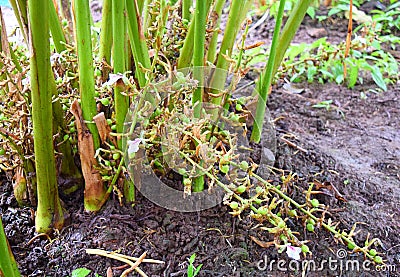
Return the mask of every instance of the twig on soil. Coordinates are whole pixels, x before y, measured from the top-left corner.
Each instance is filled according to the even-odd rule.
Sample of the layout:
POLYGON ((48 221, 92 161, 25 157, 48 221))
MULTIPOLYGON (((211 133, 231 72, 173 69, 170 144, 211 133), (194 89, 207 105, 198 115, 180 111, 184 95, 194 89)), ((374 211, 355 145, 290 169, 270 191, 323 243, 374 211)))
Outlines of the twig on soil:
MULTIPOLYGON (((113 257, 117 257, 125 259, 136 262, 139 258, 129 256, 113 252, 97 249, 86 249, 86 253, 96 255, 100 255, 108 257, 107 255, 112 255, 113 257)), ((142 262, 146 263, 163 264, 166 262, 158 260, 150 259, 143 259, 142 262)))
POLYGON ((38 238, 44 236, 48 239, 51 244, 52 241, 49 235, 45 233, 41 233, 37 235, 33 237, 33 238, 28 241, 27 246, 28 246, 34 241, 38 238))
POLYGON ((165 263, 162 261, 151 259, 144 259, 146 252, 144 253, 138 258, 133 257, 116 253, 98 249, 86 249, 86 253, 89 254, 98 255, 106 257, 113 259, 118 260, 127 264, 131 267, 130 268, 124 271, 121 276, 125 276, 132 271, 135 270, 139 273, 138 274, 144 277, 147 276, 138 266, 138 265, 143 262, 159 264, 165 263))
POLYGON ((281 140, 290 146, 307 154, 308 152, 309 151, 305 149, 286 139, 282 137, 280 137, 280 141, 281 140))
MULTIPOLYGON (((138 267, 142 262, 146 256, 147 252, 144 252, 132 266, 124 271, 121 275, 121 277, 124 277, 128 275, 126 274, 128 274, 134 270, 138 269, 138 267)), ((139 270, 138 272, 140 273, 139 270)))
MULTIPOLYGON (((132 268, 138 272, 140 276, 147 277, 146 273, 143 272, 138 266, 143 260, 139 261, 138 263, 139 259, 137 258, 129 257, 129 259, 121 257, 120 258, 120 254, 115 253, 102 250, 98 249, 86 249, 86 253, 94 255, 104 256, 105 257, 116 260, 126 263, 131 266, 130 269, 132 268), (137 260, 134 264, 131 260, 133 259, 137 260)), ((120 275, 123 276, 127 276, 125 275, 120 275)), ((123 271, 126 272, 126 271, 127 270, 123 271)), ((124 256, 127 257, 129 256, 124 256)))

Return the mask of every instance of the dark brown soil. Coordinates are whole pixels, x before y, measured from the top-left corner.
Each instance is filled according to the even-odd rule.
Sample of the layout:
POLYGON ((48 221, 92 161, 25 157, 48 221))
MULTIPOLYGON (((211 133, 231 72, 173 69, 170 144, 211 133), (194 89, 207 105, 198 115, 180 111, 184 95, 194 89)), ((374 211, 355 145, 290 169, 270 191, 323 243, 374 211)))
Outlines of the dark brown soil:
MULTIPOLYGON (((321 271, 308 272, 305 276, 400 276, 400 126, 400 88, 392 85, 387 92, 379 94, 368 92, 373 84, 365 84, 350 90, 334 84, 302 84, 305 90, 300 94, 287 93, 279 83, 274 89, 268 103, 271 114, 276 121, 277 151, 275 167, 298 175, 295 183, 301 190, 307 189, 310 182, 316 181, 333 185, 348 202, 338 200, 330 189, 317 197, 323 203, 330 206, 331 214, 327 216, 340 223, 339 228, 349 231, 357 221, 360 232, 356 237, 357 243, 362 244, 369 233, 380 240, 380 244, 374 246, 382 255, 389 266, 386 272, 376 272, 374 265, 369 265, 370 272, 362 268, 364 257, 356 253, 349 253, 346 259, 338 259, 337 252, 345 246, 336 244, 332 235, 319 227, 312 235, 301 227, 301 222, 287 222, 306 240, 310 240, 309 246, 317 265, 329 259, 336 259, 337 268, 326 266, 321 271), (360 270, 348 270, 343 263, 347 260, 359 261, 360 270), (311 107, 324 100, 333 100, 330 110, 311 107), (365 92, 366 100, 360 97, 361 92, 365 92)), ((228 207, 222 206, 196 213, 185 213, 173 212, 157 206, 138 193, 136 205, 132 208, 120 206, 115 195, 98 214, 90 214, 83 211, 82 191, 77 192, 69 198, 62 199, 70 216, 70 224, 49 239, 44 236, 35 239, 33 212, 30 208, 18 208, 9 182, 3 181, 0 187, 0 211, 8 238, 22 274, 26 276, 70 276, 74 269, 84 267, 92 270, 91 276, 99 275, 106 276, 107 267, 117 267, 124 264, 110 259, 86 254, 85 249, 94 248, 115 251, 128 255, 138 257, 146 251, 148 258, 164 261, 162 265, 141 264, 140 268, 150 276, 186 276, 187 260, 193 252, 197 255, 195 265, 203 264, 199 276, 302 276, 302 272, 294 270, 282 271, 274 263, 272 270, 261 268, 266 264, 259 261, 284 259, 286 269, 289 262, 285 253, 280 254, 272 247, 263 249, 252 240, 251 236, 265 242, 274 239, 268 233, 257 228, 257 223, 247 217, 239 218, 230 216, 228 207)), ((113 269, 114 276, 119 276, 124 269, 113 269)))

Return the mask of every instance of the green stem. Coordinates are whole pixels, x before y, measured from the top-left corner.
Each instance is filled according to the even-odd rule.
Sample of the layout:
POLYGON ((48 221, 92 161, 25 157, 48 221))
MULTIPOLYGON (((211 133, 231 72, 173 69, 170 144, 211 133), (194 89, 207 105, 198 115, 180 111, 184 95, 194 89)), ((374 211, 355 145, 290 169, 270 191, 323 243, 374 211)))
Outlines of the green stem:
MULTIPOLYGON (((248 0, 233 0, 231 4, 230 10, 229 14, 226 28, 223 39, 221 44, 221 48, 217 58, 216 67, 223 70, 218 74, 214 75, 212 82, 215 89, 211 90, 216 94, 220 94, 222 90, 223 91, 227 75, 226 71, 229 67, 229 63, 226 57, 231 57, 234 44, 236 38, 242 22, 240 20, 243 16, 242 14, 248 12, 245 10, 248 6, 248 0)), ((220 106, 223 98, 222 94, 221 96, 216 97, 212 98, 211 102, 218 106, 220 106)))
POLYGON ((136 68, 136 76, 138 79, 139 85, 142 89, 147 83, 145 73, 151 69, 151 61, 149 55, 149 50, 147 46, 143 31, 141 18, 138 12, 138 7, 135 1, 126 0, 126 7, 128 18, 128 28, 131 45, 136 68))
MULTIPOLYGON (((126 60, 125 47, 126 31, 125 27, 126 25, 124 13, 125 9, 125 1, 112 1, 112 17, 113 39, 113 51, 112 55, 114 74, 126 72, 125 62, 126 60)), ((129 97, 122 94, 123 90, 120 86, 115 86, 114 90, 115 112, 117 132, 122 134, 124 130, 124 125, 125 119, 129 106, 129 97)), ((124 195, 126 203, 133 203, 135 199, 134 185, 131 181, 124 179, 123 188, 124 195)), ((118 149, 123 150, 122 140, 118 139, 118 149)))
POLYGON ((150 22, 151 17, 149 7, 148 1, 151 1, 149 0, 144 0, 143 7, 141 13, 143 16, 143 31, 145 34, 145 36, 147 36, 147 32, 150 22))
POLYGON ((191 18, 190 9, 193 3, 193 1, 189 0, 182 0, 182 19, 187 20, 189 23, 191 18))
POLYGON ((260 141, 262 131, 267 99, 272 80, 281 62, 286 51, 298 28, 312 0, 306 0, 304 1, 298 1, 290 15, 288 20, 285 25, 280 36, 279 35, 279 31, 281 27, 282 19, 284 11, 284 5, 285 1, 281 1, 276 21, 274 33, 268 61, 267 65, 263 73, 261 74, 256 86, 256 89, 259 94, 258 99, 254 124, 250 140, 257 143, 260 141))
POLYGON ((100 61, 104 61, 108 64, 110 65, 111 63, 112 36, 112 0, 103 0, 102 15, 101 29, 100 38, 100 44, 99 55, 100 61))
POLYGON ((147 6, 147 0, 135 0, 137 3, 139 14, 143 14, 143 10, 145 6, 146 4, 147 6))
POLYGON ((271 47, 267 64, 265 71, 261 74, 259 79, 256 85, 256 88, 259 93, 257 104, 255 119, 251 136, 251 141, 259 143, 263 126, 267 99, 273 76, 273 70, 274 66, 278 42, 280 29, 281 29, 283 14, 284 14, 285 0, 281 0, 279 6, 278 12, 276 20, 273 37, 271 47))
POLYGON ((15 277, 19 277, 21 276, 16 263, 15 259, 8 241, 5 234, 1 217, 0 218, 0 257, 1 255, 0 264, 0 276, 15 277))
MULTIPOLYGON (((112 1, 112 18, 113 40, 113 50, 112 54, 114 74, 126 72, 125 65, 125 22, 124 17, 125 1, 112 1)), ((128 110, 129 104, 129 98, 120 92, 123 92, 122 88, 115 86, 114 92, 115 108, 116 125, 118 133, 122 133, 126 114, 128 110)), ((119 150, 122 146, 121 140, 118 140, 119 150)))
POLYGON ((10 3, 13 9, 14 13, 19 25, 21 31, 24 38, 25 42, 28 42, 28 22, 27 5, 27 1, 25 0, 9 0, 10 3))
POLYGON ((79 77, 80 94, 83 116, 92 135, 95 149, 100 148, 100 140, 96 126, 93 122, 93 118, 97 113, 97 108, 95 98, 95 90, 94 73, 92 52, 91 31, 89 1, 87 0, 81 0, 79 1, 74 1, 75 7, 76 29, 76 42, 78 53, 79 77))
MULTIPOLYGON (((200 67, 204 66, 204 59, 205 51, 204 47, 205 39, 206 24, 207 14, 207 5, 206 1, 196 1, 195 20, 194 45, 193 49, 194 53, 193 58, 193 63, 194 67, 200 67)), ((201 112, 201 104, 203 96, 204 76, 204 72, 201 70, 195 70, 196 75, 195 78, 200 83, 193 94, 192 102, 194 110, 194 118, 200 118, 201 112)))
POLYGON ((303 0, 301 1, 297 1, 284 26, 282 30, 276 52, 273 74, 274 76, 282 61, 287 49, 288 48, 306 13, 308 8, 313 0, 303 0))
POLYGON ((244 32, 243 32, 241 45, 239 50, 239 54, 236 62, 235 73, 238 72, 241 67, 242 60, 245 49, 245 43, 246 39, 249 29, 250 25, 248 21, 246 24, 246 26, 244 32))
POLYGON ((58 195, 52 131, 52 91, 49 85, 49 78, 53 76, 50 73, 50 59, 49 28, 48 21, 42 18, 48 18, 49 10, 49 6, 47 1, 42 1, 28 0, 30 21, 31 47, 30 69, 31 73, 32 115, 34 138, 34 144, 37 184, 38 202, 36 220, 36 228, 37 232, 49 232, 54 228, 61 229, 64 223, 63 213, 58 195))
POLYGON ((214 10, 214 14, 217 18, 217 20, 215 24, 211 40, 209 46, 207 54, 207 61, 214 63, 216 58, 217 48, 218 38, 220 27, 222 10, 225 3, 225 0, 217 0, 214 10))
MULTIPOLYGON (((205 40, 206 24, 208 9, 207 5, 207 1, 196 1, 195 18, 194 43, 193 52, 194 50, 193 63, 194 67, 204 67, 205 46, 204 48, 205 40)), ((199 70, 195 70, 195 78, 199 83, 196 89, 193 94, 192 102, 194 113, 194 118, 201 118, 201 113, 203 96, 204 84, 204 73, 201 69, 199 70)), ((195 192, 204 191, 204 174, 194 178, 193 191, 195 192)), ((202 164, 202 161, 199 162, 202 164)))
POLYGON ((60 23, 60 20, 58 16, 54 5, 53 0, 48 0, 50 17, 49 16, 50 24, 50 29, 55 47, 57 52, 59 53, 66 50, 66 45, 65 47, 66 41, 65 36, 62 27, 60 23))
POLYGON ((193 54, 193 50, 195 31, 195 26, 196 16, 190 23, 189 28, 187 32, 185 40, 180 52, 180 55, 177 64, 177 68, 180 69, 185 68, 190 66, 192 60, 193 54))

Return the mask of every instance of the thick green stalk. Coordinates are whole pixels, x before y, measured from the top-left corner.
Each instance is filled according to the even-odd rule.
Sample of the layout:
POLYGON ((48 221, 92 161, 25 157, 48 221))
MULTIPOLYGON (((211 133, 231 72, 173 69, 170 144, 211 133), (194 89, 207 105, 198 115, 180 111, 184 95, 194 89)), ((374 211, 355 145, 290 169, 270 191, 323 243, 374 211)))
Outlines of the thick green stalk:
POLYGON ((128 18, 128 29, 132 50, 133 55, 136 68, 136 76, 138 79, 139 85, 142 89, 146 85, 145 70, 151 70, 151 61, 149 55, 149 50, 146 43, 146 39, 143 32, 142 23, 140 15, 138 11, 139 7, 135 5, 136 1, 126 0, 126 7, 128 18))
MULTIPOLYGON (((126 58, 125 50, 126 28, 125 30, 126 22, 124 13, 125 11, 125 1, 113 0, 112 5, 113 50, 112 55, 114 73, 124 73, 126 70, 125 64, 126 58)), ((124 131, 124 122, 129 106, 129 98, 122 94, 122 88, 115 86, 114 90, 115 112, 117 132, 122 134, 124 131)), ((124 180, 123 189, 124 196, 127 203, 133 203, 135 199, 134 186, 132 182, 128 180, 124 180)), ((122 141, 120 138, 118 141, 119 150, 123 148, 122 141)))
MULTIPOLYGON (((205 49, 205 40, 206 24, 208 9, 207 5, 207 1, 196 1, 195 17, 194 24, 195 22, 194 41, 194 50, 193 63, 194 67, 204 67, 205 49)), ((198 80, 199 84, 193 94, 192 102, 194 111, 194 118, 200 118, 201 114, 202 104, 203 100, 204 80, 204 74, 203 70, 195 70, 194 77, 198 80)), ((195 192, 204 191, 204 174, 194 178, 193 191, 195 192)))
POLYGON ((143 7, 140 14, 143 15, 143 30, 146 36, 147 36, 147 32, 150 22, 151 16, 149 10, 149 6, 148 2, 152 0, 144 0, 143 7))
MULTIPOLYGON (((57 141, 57 143, 61 143, 65 134, 64 131, 66 129, 65 118, 64 113, 62 109, 61 104, 58 98, 58 93, 56 84, 54 78, 52 78, 52 72, 50 67, 49 72, 49 85, 53 95, 57 100, 53 102, 52 106, 53 110, 53 135, 59 134, 57 141)), ((69 140, 67 140, 60 145, 57 150, 62 153, 60 175, 65 176, 71 178, 75 178, 80 179, 82 176, 80 172, 74 162, 74 158, 73 157, 69 140)), ((60 20, 56 11, 56 9, 52 0, 48 0, 49 4, 50 22, 50 30, 52 34, 55 47, 57 52, 61 52, 67 50, 65 45, 66 41, 63 30, 60 24, 60 20)))
POLYGON ((0 276, 15 277, 19 277, 21 276, 17 266, 17 264, 14 257, 7 239, 4 230, 1 217, 0 218, 0 258, 1 256, 0 263, 0 276))
POLYGON ((286 2, 281 0, 279 8, 272 42, 268 62, 264 71, 260 76, 260 78, 257 83, 256 89, 259 94, 258 99, 254 124, 250 140, 258 143, 260 140, 263 127, 266 104, 271 83, 288 47, 303 19, 308 7, 312 0, 298 1, 291 13, 288 20, 285 25, 280 36, 279 36, 284 10, 284 3, 286 2))
POLYGON ((193 19, 190 23, 186 36, 185 40, 180 52, 179 58, 177 64, 177 68, 180 69, 185 68, 190 66, 192 60, 193 54, 193 50, 195 31, 195 18, 193 18, 193 19))
MULTIPOLYGON (((112 3, 112 17, 113 39, 113 51, 112 55, 114 74, 126 72, 125 65, 125 22, 124 15, 125 1, 117 1, 113 0, 112 3)), ((117 133, 123 133, 123 126, 125 119, 126 114, 128 110, 129 104, 129 98, 121 93, 122 89, 116 86, 114 90, 115 110, 117 133)), ((121 140, 119 140, 118 144, 120 149, 122 147, 121 140)))
POLYGON ((279 38, 279 42, 277 47, 274 66, 273 74, 274 76, 284 57, 285 53, 298 29, 306 13, 308 8, 313 0, 303 0, 301 1, 297 1, 286 22, 279 38))
MULTIPOLYGON (((200 67, 204 66, 205 48, 205 33, 206 29, 207 9, 207 5, 206 1, 196 1, 195 20, 194 45, 193 49, 194 53, 193 58, 193 63, 194 67, 200 67)), ((196 70, 195 72, 197 76, 194 77, 199 81, 198 87, 193 94, 192 102, 194 110, 194 118, 200 118, 201 110, 201 104, 203 96, 203 89, 204 75, 202 70, 196 70)))
POLYGON ((62 27, 60 23, 60 20, 57 14, 54 4, 52 0, 48 0, 50 17, 49 16, 50 24, 50 29, 55 47, 57 52, 59 53, 66 50, 66 45, 65 47, 66 41, 65 36, 62 27))
POLYGON ((207 61, 214 63, 216 58, 217 49, 218 37, 221 20, 221 16, 224 4, 225 4, 225 0, 216 0, 216 2, 215 7, 213 12, 214 14, 217 18, 217 20, 215 24, 211 40, 208 48, 207 57, 207 61))
POLYGON ((147 3, 146 2, 148 1, 144 0, 135 0, 136 3, 137 1, 137 3, 139 14, 144 14, 142 13, 144 8, 147 3))
POLYGON ((100 61, 104 61, 108 64, 111 64, 111 60, 112 38, 112 0, 103 0, 102 15, 101 29, 100 38, 100 44, 99 55, 100 61))
POLYGON ((92 51, 90 18, 89 0, 76 0, 74 2, 76 25, 76 42, 78 55, 79 77, 80 95, 83 114, 84 119, 88 122, 87 125, 92 135, 95 149, 99 148, 100 144, 100 140, 96 126, 93 122, 93 118, 97 113, 97 108, 95 98, 95 90, 94 73, 92 51))
POLYGON ((64 222, 63 213, 58 195, 52 131, 52 91, 49 85, 49 77, 53 78, 49 71, 50 69, 50 58, 49 27, 47 19, 49 14, 48 10, 49 8, 48 1, 28 0, 29 10, 31 56, 30 60, 31 82, 32 112, 32 117, 34 137, 34 145, 37 185, 38 202, 36 220, 36 228, 37 232, 50 232, 53 227, 58 229, 62 228, 64 222))
MULTIPOLYGON (((243 13, 247 13, 246 9, 249 5, 248 4, 249 0, 233 0, 231 4, 230 10, 226 27, 223 39, 221 44, 221 48, 217 58, 216 67, 220 69, 227 70, 229 66, 229 63, 226 57, 230 57, 232 54, 233 46, 239 30, 242 23, 239 19, 243 18, 243 13)), ((213 76, 213 88, 217 89, 212 91, 216 94, 220 94, 222 90, 223 91, 227 75, 227 72, 221 71, 221 73, 213 76)), ((220 106, 223 98, 224 97, 220 96, 212 99, 212 103, 218 106, 220 106)))
POLYGON ((189 0, 182 0, 182 19, 187 20, 187 22, 190 22, 191 15, 190 13, 190 9, 193 3, 193 1, 189 0))
POLYGON ((280 3, 276 20, 273 37, 268 60, 267 65, 264 72, 262 72, 256 86, 256 88, 259 93, 258 98, 255 118, 252 132, 251 136, 251 140, 257 143, 260 141, 262 129, 263 125, 267 99, 273 76, 273 71, 274 67, 279 35, 282 23, 282 20, 284 12, 285 0, 281 0, 280 3))
MULTIPOLYGON (((181 49, 179 57, 177 64, 177 68, 180 69, 188 67, 192 66, 191 65, 192 60, 194 51, 194 44, 196 28, 196 22, 195 24, 196 19, 195 15, 192 20, 190 22, 184 43, 181 49)), ((208 12, 212 2, 211 0, 207 0, 206 3, 206 8, 208 12)), ((204 43, 201 47, 205 48, 204 43)), ((196 9, 197 11, 197 6, 196 9)))

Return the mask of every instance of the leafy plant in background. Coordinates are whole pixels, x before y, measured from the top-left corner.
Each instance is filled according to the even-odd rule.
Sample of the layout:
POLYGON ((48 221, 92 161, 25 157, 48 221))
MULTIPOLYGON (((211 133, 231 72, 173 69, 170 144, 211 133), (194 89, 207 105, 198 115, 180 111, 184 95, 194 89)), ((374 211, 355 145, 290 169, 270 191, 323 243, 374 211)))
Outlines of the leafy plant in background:
MULTIPOLYGON (((239 80, 248 70, 244 57, 246 53, 245 40, 249 22, 244 18, 251 5, 252 1, 234 0, 230 2, 228 17, 220 46, 218 40, 222 14, 225 1, 220 0, 196 1, 195 7, 191 1, 118 1, 104 0, 99 46, 94 44, 88 1, 73 1, 73 35, 68 32, 67 24, 55 24, 56 10, 63 15, 67 14, 60 6, 55 9, 53 1, 28 1, 28 14, 24 0, 12 1, 25 39, 31 44, 30 79, 23 79, 17 71, 29 71, 25 65, 19 70, 11 57, 3 64, 4 84, 19 88, 12 91, 19 102, 13 113, 8 113, 3 117, 1 133, 8 141, 3 145, 10 158, 20 157, 17 164, 6 169, 22 172, 31 200, 38 200, 36 227, 38 232, 50 232, 52 228, 62 228, 63 218, 56 183, 62 172, 74 171, 73 154, 79 151, 85 184, 84 201, 86 211, 98 211, 113 190, 122 202, 133 204, 135 199, 133 183, 125 178, 125 159, 134 160, 139 149, 152 157, 152 169, 164 177, 170 168, 163 152, 175 150, 184 161, 192 166, 194 172, 184 169, 179 171, 185 193, 201 191, 208 185, 219 185, 226 194, 224 201, 232 210, 232 214, 238 216, 246 213, 264 225, 261 229, 274 235, 273 245, 283 250, 288 244, 301 246, 305 256, 309 253, 306 242, 299 239, 285 222, 294 219, 301 220, 310 232, 321 226, 333 233, 336 239, 378 262, 382 258, 368 253, 374 239, 361 248, 354 243, 354 229, 349 233, 339 230, 336 224, 324 219, 327 207, 314 198, 313 183, 308 189, 303 203, 298 203, 289 196, 290 188, 295 180, 294 175, 282 176, 280 184, 271 184, 256 173, 257 164, 238 160, 236 135, 222 126, 213 126, 212 119, 238 126, 243 131, 247 130, 245 109, 248 99, 256 100, 257 106, 250 140, 258 143, 261 138, 266 103, 273 79, 298 28, 312 0, 297 1, 293 6, 281 31, 286 1, 280 0, 276 16, 276 23, 267 66, 263 68, 254 93, 257 98, 235 99, 225 87, 229 72, 236 76, 229 89, 234 90, 239 80), (166 125, 172 129, 180 145, 174 150, 172 144, 163 143, 161 130, 166 125), (163 83, 163 76, 176 76, 168 86, 167 95, 161 95, 155 83, 163 83), (186 75, 174 69, 201 67, 211 65, 213 72, 197 71, 186 75), (124 122, 130 103, 134 107, 128 133, 124 134, 124 122), (146 129, 125 145, 123 138, 132 138, 133 130, 140 122, 146 129), (35 156, 24 140, 15 134, 25 133, 34 142, 35 156), (244 21, 245 25, 241 48, 235 50, 235 42, 244 21), (23 107, 26 120, 22 125, 17 121, 18 107, 23 107), (50 57, 49 21, 55 53, 50 57), (219 110, 202 108, 203 103, 223 107, 219 110), (206 76, 212 89, 205 89, 202 83, 206 76), (33 187, 31 177, 36 174, 37 189, 33 187), (220 180, 224 177, 231 181, 226 184, 220 180), (124 154, 124 148, 128 148, 128 158, 124 154), (33 133, 30 123, 31 115, 33 120, 33 133), (32 172, 33 161, 37 171, 32 172), (248 193, 254 188, 255 195, 248 193), (30 17, 28 26, 27 13, 30 17)), ((335 64, 334 79, 341 83, 340 68, 335 64)), ((7 99, 11 90, 6 86, 1 99, 7 99)), ((72 188, 61 188, 65 194, 76 189, 77 185, 72 188)), ((297 70, 285 61, 283 68, 297 70)), ((288 53, 295 59, 299 54, 288 53)))
MULTIPOLYGON (((348 57, 344 59, 344 53, 345 47, 344 42, 338 45, 334 45, 326 41, 326 38, 322 38, 310 44, 303 43, 289 48, 287 54, 286 58, 281 66, 280 73, 289 77, 290 82, 299 82, 306 81, 310 83, 317 81, 320 83, 333 82, 340 84, 346 83, 349 88, 354 87, 357 83, 361 85, 366 77, 366 73, 369 73, 375 83, 381 90, 386 91, 388 84, 394 84, 398 79, 398 63, 395 57, 389 51, 384 49, 382 45, 394 45, 400 42, 400 38, 393 36, 377 36, 381 31, 372 25, 367 25, 357 32, 356 36, 352 43, 352 48, 348 57), (343 69, 343 61, 348 65, 348 75, 345 80, 343 69)), ((250 64, 258 61, 258 53, 254 53, 253 56, 245 57, 250 64)))
POLYGON ((380 10, 376 9, 371 11, 372 15, 372 19, 376 24, 377 22, 377 28, 382 29, 383 34, 387 34, 390 35, 392 31, 400 31, 400 2, 392 1, 390 2, 393 3, 384 10, 380 10))
MULTIPOLYGON (((400 20, 398 7, 400 3, 392 1, 391 5, 385 7, 381 4, 382 10, 375 9, 371 11, 372 16, 364 14, 362 18, 353 15, 360 24, 354 31, 356 37, 352 40, 352 44, 349 57, 344 58, 345 48, 345 44, 341 43, 337 45, 327 42, 326 38, 322 38, 310 44, 304 43, 290 47, 288 50, 280 72, 290 78, 290 82, 301 82, 306 81, 310 83, 317 81, 320 83, 331 82, 335 82, 338 84, 347 84, 348 88, 353 88, 357 84, 363 84, 368 72, 371 77, 380 90, 387 91, 387 85, 396 83, 398 79, 398 63, 395 56, 392 53, 396 55, 395 46, 400 43, 400 38, 392 33, 399 30, 399 26, 398 21, 400 20), (344 77, 343 62, 348 66, 348 73, 347 78, 344 77)), ((266 53, 263 47, 248 50, 244 57, 244 64, 250 66, 263 61, 263 57, 266 53)), ((332 1, 332 7, 329 11, 328 16, 348 13, 350 1, 332 1)), ((353 1, 354 6, 359 8, 365 1, 353 1)), ((356 15, 359 10, 355 10, 356 15)))

